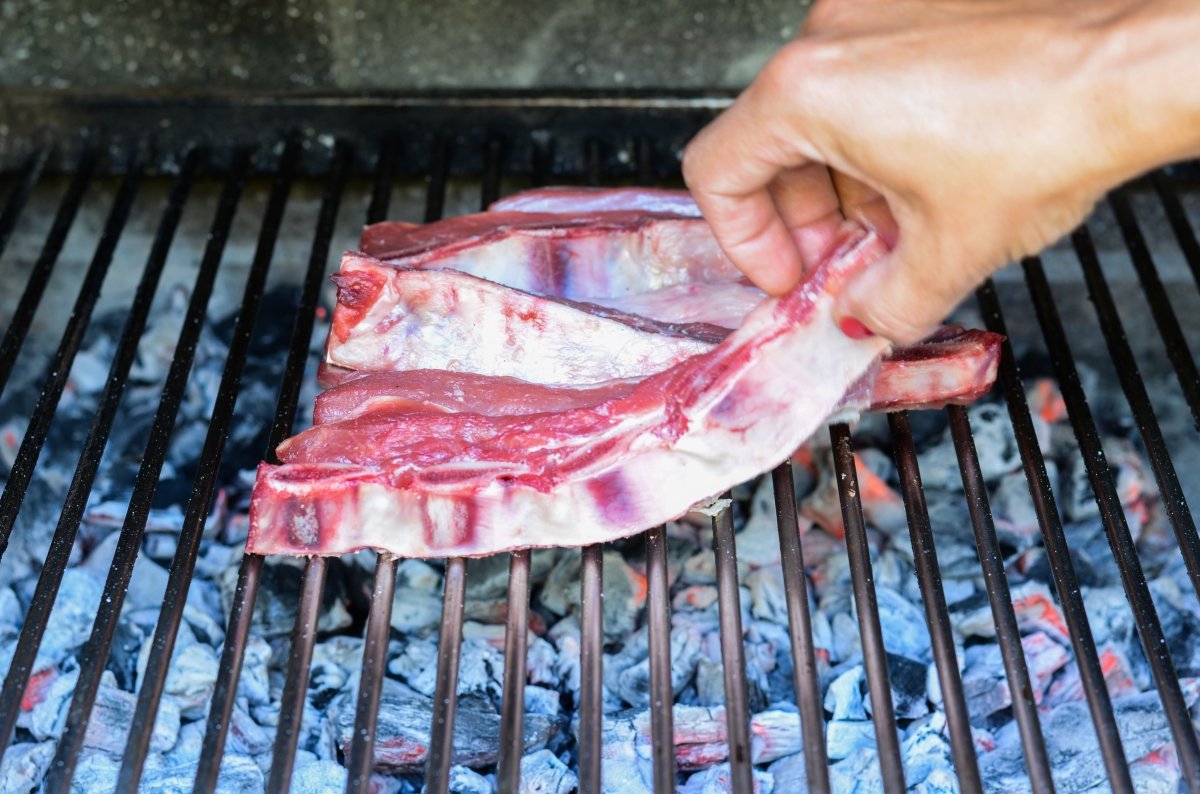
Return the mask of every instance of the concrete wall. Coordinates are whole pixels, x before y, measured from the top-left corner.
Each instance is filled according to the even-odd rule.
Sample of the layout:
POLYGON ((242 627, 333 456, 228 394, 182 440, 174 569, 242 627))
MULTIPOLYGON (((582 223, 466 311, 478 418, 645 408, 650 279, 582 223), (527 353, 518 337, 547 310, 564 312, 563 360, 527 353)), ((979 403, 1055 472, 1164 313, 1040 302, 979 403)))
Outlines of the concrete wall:
POLYGON ((625 88, 735 89, 745 85, 775 49, 797 33, 808 3, 783 0, 736 2, 669 0, 604 2, 589 0, 510 2, 447 0, 440 2, 338 2, 334 0, 271 0, 209 3, 198 0, 3 0, 0 4, 0 85, 100 88, 171 87, 193 90, 239 88, 270 91, 351 89, 413 91, 438 89, 625 88))

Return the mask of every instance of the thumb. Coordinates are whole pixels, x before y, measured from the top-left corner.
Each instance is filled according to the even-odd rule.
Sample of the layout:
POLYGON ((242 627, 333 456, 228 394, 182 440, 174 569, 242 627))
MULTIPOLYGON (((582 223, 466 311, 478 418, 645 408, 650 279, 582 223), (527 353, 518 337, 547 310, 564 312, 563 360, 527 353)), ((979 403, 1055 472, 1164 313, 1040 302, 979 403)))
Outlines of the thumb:
POLYGON ((913 344, 927 337, 977 285, 976 273, 982 269, 970 267, 961 255, 948 256, 937 243, 937 235, 921 226, 902 229, 899 242, 892 252, 854 277, 843 289, 838 297, 835 314, 839 322, 852 317, 873 332, 899 344, 913 344))

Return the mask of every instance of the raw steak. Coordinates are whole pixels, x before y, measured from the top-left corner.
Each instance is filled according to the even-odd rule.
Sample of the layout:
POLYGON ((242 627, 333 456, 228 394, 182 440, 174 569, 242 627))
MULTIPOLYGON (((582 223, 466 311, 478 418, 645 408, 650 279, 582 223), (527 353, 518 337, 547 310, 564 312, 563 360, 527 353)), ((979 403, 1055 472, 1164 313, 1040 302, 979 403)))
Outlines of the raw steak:
MULTIPOLYGON (((344 370, 342 383, 317 396, 313 423, 322 425, 382 411, 396 416, 406 413, 475 413, 493 416, 551 413, 589 406, 628 396, 638 384, 637 380, 617 380, 582 388, 549 386, 511 378, 437 370, 411 370, 407 371, 363 373, 344 370)), ((853 394, 839 409, 849 411, 918 409, 970 403, 986 392, 995 378, 1002 336, 990 332, 955 328, 947 329, 932 340, 913 346, 896 348, 883 359, 865 400, 853 394)), ((328 433, 312 428, 298 436, 328 433)), ((294 439, 287 441, 279 453, 286 456, 286 446, 298 442, 294 439)))
POLYGON ((832 315, 833 299, 844 280, 886 251, 877 236, 846 228, 828 247, 832 252, 804 283, 783 297, 765 300, 719 345, 638 383, 627 395, 558 412, 523 415, 444 414, 420 413, 373 422, 374 413, 325 426, 346 429, 335 449, 295 442, 281 452, 297 462, 279 466, 261 464, 252 503, 248 551, 264 554, 341 554, 368 547, 414 557, 481 555, 517 548, 595 543, 625 536, 677 517, 696 504, 781 462, 837 410, 854 386, 863 384, 888 344, 878 337, 852 341, 838 329, 832 315))
POLYGON ((728 330, 701 323, 669 324, 626 313, 617 309, 540 296, 455 271, 427 270, 394 267, 367 256, 347 254, 335 279, 339 287, 339 310, 335 312, 326 355, 327 363, 352 370, 379 371, 438 369, 518 378, 552 384, 585 384, 620 378, 638 377, 662 370, 711 347, 725 337, 728 330))
POLYGON ((556 186, 536 189, 515 194, 495 202, 488 207, 488 211, 499 212, 553 213, 587 213, 599 211, 630 210, 672 213, 685 216, 700 217, 700 212, 690 193, 684 190, 668 190, 648 188, 581 188, 556 186))

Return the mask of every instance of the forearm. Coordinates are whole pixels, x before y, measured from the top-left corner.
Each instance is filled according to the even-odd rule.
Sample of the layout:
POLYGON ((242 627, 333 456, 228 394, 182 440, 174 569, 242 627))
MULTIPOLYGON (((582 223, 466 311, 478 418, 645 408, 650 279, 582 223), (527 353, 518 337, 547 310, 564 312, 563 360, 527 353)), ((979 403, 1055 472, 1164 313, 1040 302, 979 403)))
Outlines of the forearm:
POLYGON ((1200 155, 1200 0, 1137 0, 1097 25, 1102 47, 1098 66, 1110 77, 1113 89, 1108 96, 1110 123, 1117 129, 1113 146, 1121 150, 1115 160, 1121 168, 1114 181, 1126 180, 1155 167, 1200 155))

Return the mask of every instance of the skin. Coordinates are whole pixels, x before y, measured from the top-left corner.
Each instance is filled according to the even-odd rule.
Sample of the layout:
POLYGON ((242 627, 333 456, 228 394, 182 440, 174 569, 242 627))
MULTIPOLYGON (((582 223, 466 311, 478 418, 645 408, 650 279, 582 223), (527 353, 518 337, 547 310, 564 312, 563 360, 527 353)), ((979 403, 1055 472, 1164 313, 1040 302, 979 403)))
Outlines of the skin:
POLYGON ((683 163, 684 177, 727 255, 760 287, 776 295, 789 290, 822 253, 821 242, 847 217, 877 229, 893 247, 891 254, 850 283, 840 297, 836 313, 900 344, 919 341, 986 277, 1009 261, 1040 251, 1078 225, 1107 190, 1153 167, 1200 154, 1200 0, 819 0, 798 38, 780 50, 734 104, 688 144, 683 163))

